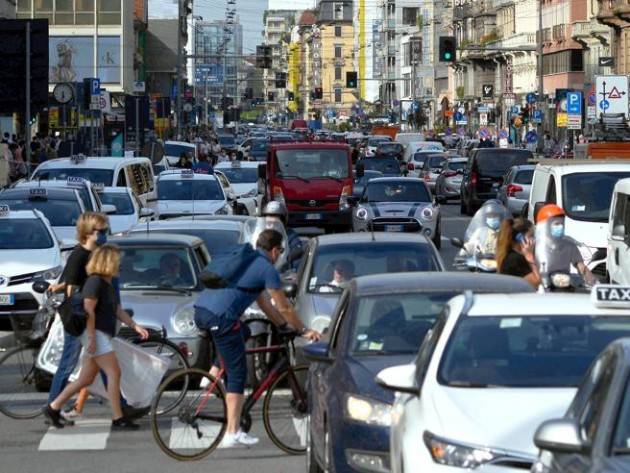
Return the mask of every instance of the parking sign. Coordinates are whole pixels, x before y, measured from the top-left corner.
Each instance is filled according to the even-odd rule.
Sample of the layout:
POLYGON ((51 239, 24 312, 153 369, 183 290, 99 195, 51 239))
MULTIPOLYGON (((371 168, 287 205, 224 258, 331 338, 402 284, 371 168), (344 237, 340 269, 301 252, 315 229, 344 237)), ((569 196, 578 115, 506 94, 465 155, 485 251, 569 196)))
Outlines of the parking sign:
POLYGON ((98 78, 92 78, 91 81, 91 96, 100 96, 100 79, 98 78))
POLYGON ((573 91, 571 92, 567 92, 567 113, 571 115, 582 115, 582 93, 577 91, 573 91))

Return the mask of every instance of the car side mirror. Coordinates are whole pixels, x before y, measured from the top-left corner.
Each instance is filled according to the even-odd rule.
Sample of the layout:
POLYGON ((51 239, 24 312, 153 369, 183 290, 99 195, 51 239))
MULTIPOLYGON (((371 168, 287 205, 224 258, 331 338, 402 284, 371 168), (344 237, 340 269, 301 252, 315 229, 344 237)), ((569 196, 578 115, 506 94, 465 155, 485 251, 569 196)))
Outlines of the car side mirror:
POLYGON ((141 208, 139 213, 140 217, 149 218, 154 216, 155 212, 153 209, 145 208, 141 208))
POLYGON ((296 284, 294 283, 286 283, 283 287, 283 291, 288 298, 293 299, 297 296, 297 292, 298 288, 296 284))
POLYGON ((37 280, 33 283, 32 287, 33 291, 39 294, 43 294, 47 291, 50 286, 50 285, 47 281, 43 280, 37 280))
POLYGON ((560 453, 575 454, 584 453, 588 447, 582 439, 578 423, 573 419, 563 419, 550 420, 545 422, 537 429, 534 438, 534 443, 539 449, 548 451, 554 453, 560 453))
POLYGON ((462 240, 456 237, 454 237, 450 239, 451 245, 456 248, 462 249, 464 246, 464 244, 462 240))
POLYGON ((315 362, 331 363, 334 359, 329 352, 329 344, 325 342, 317 342, 303 346, 303 352, 306 358, 315 362))
POLYGON ((62 238, 59 243, 61 251, 65 251, 72 250, 77 245, 77 241, 73 239, 67 238, 62 238))
POLYGON ((387 368, 379 372, 375 379, 376 383, 385 389, 397 392, 410 394, 418 396, 419 394, 419 389, 416 385, 415 379, 416 369, 415 364, 408 364, 404 365, 400 365, 387 368))
POLYGON ((108 204, 104 204, 102 205, 101 206, 101 212, 108 215, 115 214, 117 210, 116 206, 114 205, 108 204))

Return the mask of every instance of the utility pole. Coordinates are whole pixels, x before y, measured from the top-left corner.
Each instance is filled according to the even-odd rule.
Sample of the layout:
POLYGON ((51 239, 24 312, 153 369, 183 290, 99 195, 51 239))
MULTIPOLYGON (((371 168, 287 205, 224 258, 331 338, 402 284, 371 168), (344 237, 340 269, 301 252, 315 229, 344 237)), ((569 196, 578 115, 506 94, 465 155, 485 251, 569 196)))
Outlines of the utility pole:
POLYGON ((25 91, 25 146, 28 178, 31 176, 31 99, 31 25, 30 21, 26 21, 25 27, 26 31, 25 43, 26 45, 25 70, 25 80, 26 84, 25 91))
POLYGON ((541 112, 542 117, 541 122, 537 124, 537 134, 538 138, 537 145, 537 149, 538 153, 542 153, 544 144, 543 141, 543 123, 546 117, 544 110, 545 105, 543 81, 544 76, 543 71, 543 0, 538 0, 538 27, 539 35, 537 47, 538 51, 538 72, 538 101, 537 99, 538 108, 541 112))
POLYGON ((182 91, 181 86, 182 82, 181 79, 182 47, 182 42, 181 38, 182 30, 182 2, 185 0, 178 0, 178 11, 177 34, 177 54, 176 77, 176 113, 175 111, 177 126, 177 139, 180 140, 182 128, 181 125, 181 106, 182 104, 181 99, 182 91))

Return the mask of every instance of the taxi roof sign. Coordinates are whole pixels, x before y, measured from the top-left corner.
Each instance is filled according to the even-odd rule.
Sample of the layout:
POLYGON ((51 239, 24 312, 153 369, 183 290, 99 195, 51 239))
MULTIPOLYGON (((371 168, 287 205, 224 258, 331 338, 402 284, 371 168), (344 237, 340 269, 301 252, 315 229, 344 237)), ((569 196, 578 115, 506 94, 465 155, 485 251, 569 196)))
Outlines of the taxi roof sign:
POLYGON ((630 286, 610 285, 596 285, 591 292, 591 301, 596 307, 605 308, 617 308, 630 309, 630 286))
POLYGON ((86 158, 86 156, 82 154, 78 154, 70 157, 70 161, 75 164, 85 162, 86 158))
POLYGON ((29 189, 29 196, 37 198, 38 197, 47 197, 48 193, 46 188, 42 188, 38 187, 37 188, 33 188, 29 189))
POLYGON ((67 179, 67 184, 70 186, 76 187, 80 187, 84 186, 85 182, 85 179, 79 176, 68 176, 67 179))
POLYGON ((184 178, 194 178, 194 174, 193 170, 187 169, 185 169, 181 171, 181 177, 184 178))
POLYGON ((105 184, 101 182, 97 183, 92 184, 92 188, 97 192, 101 192, 104 190, 105 184))
POLYGON ((8 216, 10 212, 10 208, 9 205, 4 204, 0 204, 0 217, 8 216))

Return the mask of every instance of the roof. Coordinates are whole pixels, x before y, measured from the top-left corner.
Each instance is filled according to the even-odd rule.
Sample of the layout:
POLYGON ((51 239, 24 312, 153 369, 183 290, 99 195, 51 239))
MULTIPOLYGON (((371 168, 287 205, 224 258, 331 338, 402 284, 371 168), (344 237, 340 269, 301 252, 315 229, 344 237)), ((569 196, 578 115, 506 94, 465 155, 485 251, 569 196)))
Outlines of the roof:
POLYGON ((594 307, 589 294, 561 293, 549 294, 505 295, 498 294, 492 295, 481 295, 475 296, 473 305, 468 315, 473 316, 533 316, 537 315, 546 316, 554 314, 561 316, 596 315, 621 316, 630 316, 630 303, 627 310, 621 309, 607 309, 594 307))
MULTIPOLYGON (((235 221, 224 219, 209 220, 195 219, 174 219, 170 220, 153 221, 149 223, 149 228, 151 233, 158 233, 162 230, 181 230, 185 232, 186 229, 203 229, 230 230, 241 231, 244 222, 235 221)), ((147 223, 138 223, 132 228, 132 232, 146 232, 147 228, 147 223)))
POLYGON ((493 274, 481 274, 461 272, 412 272, 409 273, 382 274, 358 277, 353 280, 353 285, 359 296, 397 293, 453 291, 459 293, 469 290, 479 292, 515 293, 519 292, 526 293, 535 291, 523 278, 493 274))
POLYGON ((319 246, 350 244, 391 243, 413 243, 427 245, 429 242, 426 236, 415 233, 391 232, 355 232, 353 233, 343 233, 324 235, 316 237, 319 246))
MULTIPOLYGON (((52 189, 46 189, 46 198, 52 200, 70 200, 75 201, 77 198, 76 190, 72 188, 54 188, 52 189)), ((0 202, 4 199, 19 198, 28 197, 32 188, 28 187, 22 187, 20 188, 11 188, 0 191, 0 202)))
POLYGON ((572 171, 582 172, 591 171, 593 167, 600 166, 608 166, 614 168, 618 168, 630 170, 630 160, 617 159, 607 160, 593 160, 589 159, 579 160, 572 159, 568 160, 540 160, 538 166, 542 167, 561 168, 568 168, 572 171))
POLYGON ((449 157, 448 160, 450 162, 467 162, 468 160, 468 158, 464 157, 449 157))
POLYGON ((298 25, 305 26, 313 25, 316 24, 317 19, 316 18, 315 13, 309 10, 305 10, 300 17, 299 22, 298 20, 298 25))
POLYGON ((121 186, 114 187, 110 186, 106 186, 98 190, 98 193, 119 194, 128 194, 131 190, 127 187, 119 187, 121 186))
POLYGON ((34 210, 31 209, 27 210, 10 210, 9 215, 0 215, 0 220, 5 219, 9 219, 13 218, 20 219, 42 219, 35 212, 34 210))
POLYGON ((169 144, 181 146, 185 146, 193 148, 197 147, 196 146, 196 145, 192 143, 179 141, 165 141, 164 144, 165 145, 169 144))
POLYGON ((42 163, 37 167, 36 171, 40 169, 76 167, 84 167, 100 169, 112 169, 120 165, 132 163, 144 162, 150 164, 150 160, 148 158, 140 157, 129 158, 113 157, 86 157, 84 161, 80 162, 72 162, 70 158, 60 158, 46 161, 42 163))
POLYGON ((168 246, 195 246, 203 243, 200 238, 187 235, 173 234, 168 234, 156 232, 150 233, 140 233, 119 237, 110 237, 107 242, 123 246, 163 245, 168 246))

